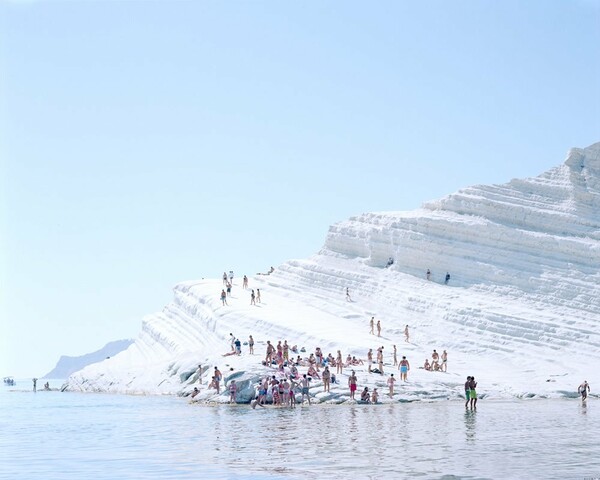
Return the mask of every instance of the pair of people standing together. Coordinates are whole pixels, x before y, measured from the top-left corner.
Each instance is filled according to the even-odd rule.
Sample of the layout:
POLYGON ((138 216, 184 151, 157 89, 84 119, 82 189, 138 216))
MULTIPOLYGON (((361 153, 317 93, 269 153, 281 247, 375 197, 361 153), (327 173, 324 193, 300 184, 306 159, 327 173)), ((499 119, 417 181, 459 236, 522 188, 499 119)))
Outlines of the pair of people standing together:
POLYGON ((476 390, 477 383, 474 376, 468 376, 465 385, 465 399, 466 397, 465 407, 468 407, 470 402, 471 408, 476 408, 477 399, 477 395, 476 390))

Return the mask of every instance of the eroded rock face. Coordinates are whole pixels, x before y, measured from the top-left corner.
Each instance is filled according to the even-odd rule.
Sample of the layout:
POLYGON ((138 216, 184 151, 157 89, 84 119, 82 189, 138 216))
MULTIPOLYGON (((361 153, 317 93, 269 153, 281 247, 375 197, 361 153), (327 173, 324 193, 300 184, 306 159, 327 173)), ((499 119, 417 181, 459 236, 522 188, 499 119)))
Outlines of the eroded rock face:
MULTIPOLYGON (((206 388, 215 365, 225 374, 225 382, 240 381, 238 402, 249 402, 254 396, 254 384, 274 370, 263 366, 266 343, 285 339, 310 353, 318 345, 326 355, 339 349, 365 359, 366 348, 377 348, 365 325, 372 314, 383 320, 386 361, 394 342, 420 364, 433 348, 447 347, 451 353, 452 368, 460 372, 460 379, 439 380, 435 375, 422 378, 435 384, 404 388, 400 399, 460 397, 462 374, 472 374, 471 365, 488 365, 483 379, 498 396, 526 396, 533 390, 544 395, 561 394, 585 378, 597 384, 585 367, 600 359, 600 143, 584 149, 573 149, 563 164, 536 177, 498 185, 469 187, 410 212, 366 213, 331 226, 321 252, 305 260, 291 260, 277 267, 272 274, 251 277, 251 288, 261 288, 263 304, 251 307, 247 291, 234 282, 233 296, 226 309, 217 298, 223 284, 220 279, 181 283, 174 287, 174 299, 162 311, 144 318, 138 339, 128 349, 110 359, 77 372, 69 379, 68 390, 179 394, 201 384, 200 401, 225 403, 228 399, 226 385, 220 395, 206 388), (245 345, 241 356, 230 355, 229 333, 246 340, 251 333, 256 340, 255 355, 250 355, 245 345), (420 342, 404 346, 402 333, 406 323, 415 328, 420 342), (446 272, 450 273, 449 285, 443 285, 446 272), (203 364, 202 379, 197 372, 198 364, 203 364), (519 378, 502 374, 519 371, 519 378), (539 378, 552 378, 554 382, 538 382, 539 378), (430 280, 425 279, 427 268, 432 272, 430 280)), ((310 388, 317 401, 338 402, 347 398, 346 371, 331 396, 310 388)), ((381 382, 366 374, 360 384, 385 388, 381 382)))
POLYGON ((468 187, 441 199, 424 203, 423 209, 407 212, 367 213, 336 224, 330 228, 322 254, 357 258, 374 267, 386 267, 389 257, 395 259, 391 269, 423 278, 428 267, 433 270, 432 281, 443 282, 446 272, 451 272, 451 284, 456 286, 489 285, 515 287, 531 294, 547 295, 550 301, 556 297, 556 289, 561 289, 559 299, 581 297, 581 309, 591 303, 591 311, 599 313, 600 299, 595 299, 596 286, 581 280, 596 274, 600 260, 600 142, 585 149, 572 149, 564 164, 533 178, 512 181, 504 185, 478 186, 468 187))

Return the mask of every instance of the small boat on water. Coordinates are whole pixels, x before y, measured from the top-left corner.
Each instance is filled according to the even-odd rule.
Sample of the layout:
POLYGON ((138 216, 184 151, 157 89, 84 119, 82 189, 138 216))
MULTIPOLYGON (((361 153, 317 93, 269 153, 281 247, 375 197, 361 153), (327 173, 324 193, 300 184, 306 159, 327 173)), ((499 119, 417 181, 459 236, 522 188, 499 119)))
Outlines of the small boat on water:
POLYGON ((3 380, 5 385, 8 386, 13 386, 15 385, 15 381, 13 377, 4 377, 3 380))

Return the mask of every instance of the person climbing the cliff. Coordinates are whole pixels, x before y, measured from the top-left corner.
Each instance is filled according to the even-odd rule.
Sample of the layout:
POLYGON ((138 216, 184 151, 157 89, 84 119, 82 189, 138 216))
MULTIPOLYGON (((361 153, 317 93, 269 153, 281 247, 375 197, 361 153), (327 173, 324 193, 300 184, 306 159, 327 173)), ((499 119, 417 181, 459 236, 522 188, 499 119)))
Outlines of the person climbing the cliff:
POLYGON ((256 300, 256 296, 254 290, 252 290, 251 293, 251 300, 250 305, 256 305, 255 298, 256 300))
POLYGON ((447 271, 445 278, 445 285, 447 285, 450 279, 451 278, 449 273, 447 271))
POLYGON ((226 297, 226 293, 224 289, 223 289, 221 293, 221 298, 220 296, 223 306, 228 305, 227 302, 226 297))

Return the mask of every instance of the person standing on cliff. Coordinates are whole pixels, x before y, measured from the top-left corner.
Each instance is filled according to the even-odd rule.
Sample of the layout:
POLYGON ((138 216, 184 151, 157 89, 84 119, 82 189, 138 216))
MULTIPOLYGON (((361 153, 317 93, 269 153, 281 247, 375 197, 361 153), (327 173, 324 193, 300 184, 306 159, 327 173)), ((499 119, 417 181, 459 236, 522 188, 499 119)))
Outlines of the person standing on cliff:
POLYGON ((253 289, 251 292, 251 301, 250 305, 256 305, 255 299, 256 299, 255 293, 253 289))
POLYGON ((447 370, 447 351, 445 350, 443 350, 443 352, 441 356, 442 363, 441 366, 441 370, 444 372, 448 371, 447 370))
POLYGON ((308 400, 308 404, 311 405, 311 402, 309 392, 309 380, 306 373, 305 375, 304 373, 303 377, 300 382, 301 386, 301 402, 305 401, 304 400, 304 396, 306 396, 308 400))
POLYGON ((251 336, 250 334, 248 344, 249 348, 249 352, 252 356, 254 353, 254 340, 252 334, 251 336))
POLYGON ((393 397, 394 393, 394 385, 396 381, 396 379, 394 376, 394 374, 391 374, 387 381, 389 388, 389 393, 390 397, 393 397))
POLYGON ((381 323, 379 319, 377 322, 377 336, 380 337, 381 335, 381 323))
POLYGON ((350 390, 350 398, 354 400, 355 398, 355 392, 357 388, 357 378, 354 371, 353 370, 351 375, 348 379, 348 383, 350 390))
POLYGON ((426 278, 429 282, 431 278, 431 273, 430 269, 427 269, 426 276, 426 278))
POLYGON ((408 361, 404 355, 399 365, 399 369, 401 374, 401 378, 405 383, 407 380, 407 374, 410 369, 410 366, 408 361))
POLYGON ((246 275, 244 275, 243 278, 243 289, 247 289, 248 287, 248 279, 246 275))
POLYGON ((231 380, 229 388, 230 398, 230 403, 235 403, 236 401, 237 386, 235 382, 235 380, 231 380))
POLYGON ((220 296, 222 303, 223 306, 228 305, 227 303, 226 296, 227 296, 225 291, 226 290, 222 289, 221 296, 220 296))
POLYGON ((343 372, 343 357, 340 349, 337 351, 336 364, 336 374, 342 374, 343 372))
POLYGON ((350 302, 352 301, 349 293, 349 289, 347 286, 346 291, 346 299, 349 303, 350 302))
POLYGON ((217 369, 219 368, 215 366, 214 369, 214 374, 215 386, 218 394, 219 392, 220 394, 220 382, 222 378, 222 373, 217 369))
POLYGON ((256 301, 259 303, 261 303, 261 298, 260 289, 257 288, 256 295, 256 301))
POLYGON ((374 317, 373 315, 370 321, 370 334, 373 334, 374 336, 374 328, 375 324, 374 317))
POLYGON ((223 285, 226 285, 227 283, 227 274, 225 271, 223 274, 223 285))
POLYGON ((397 366, 398 365, 397 356, 397 348, 395 344, 393 346, 393 366, 397 366))
POLYGON ((447 285, 450 279, 450 275, 447 271, 445 278, 445 285, 447 285))
POLYGON ((410 335, 409 334, 409 330, 408 325, 406 325, 404 330, 405 340, 406 343, 409 343, 409 339, 410 335))
POLYGON ((36 392, 37 390, 37 380, 38 380, 37 378, 33 378, 32 380, 33 384, 33 392, 36 392))
POLYGON ((270 366, 273 359, 273 353, 275 352, 275 348, 273 346, 270 341, 267 341, 266 357, 265 360, 266 366, 270 366))

